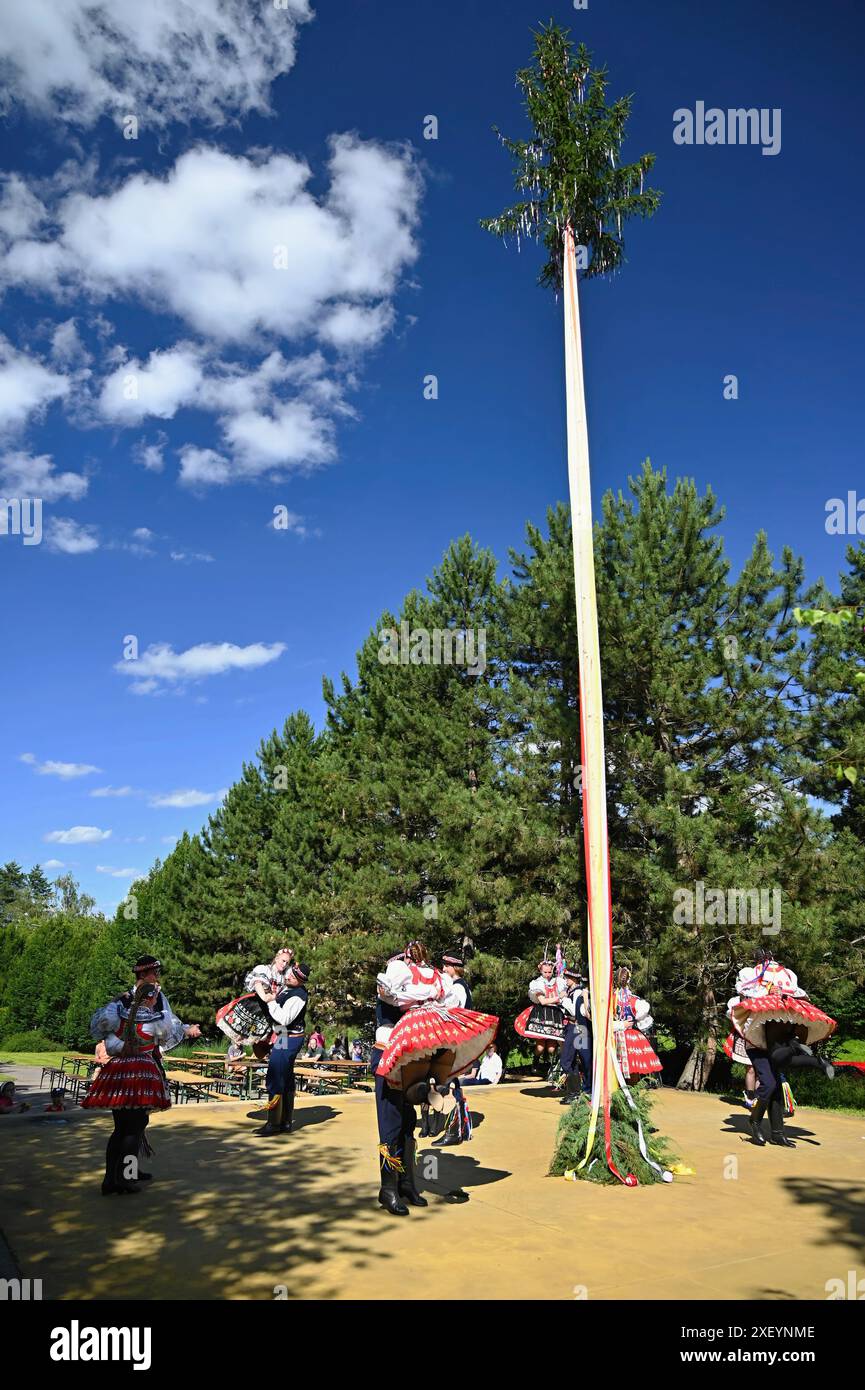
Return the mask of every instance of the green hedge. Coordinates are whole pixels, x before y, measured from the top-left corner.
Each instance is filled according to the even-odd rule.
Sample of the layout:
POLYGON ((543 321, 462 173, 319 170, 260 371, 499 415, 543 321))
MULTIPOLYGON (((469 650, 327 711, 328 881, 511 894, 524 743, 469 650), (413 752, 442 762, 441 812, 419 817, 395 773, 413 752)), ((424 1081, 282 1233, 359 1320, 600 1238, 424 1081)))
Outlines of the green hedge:
POLYGON ((0 1050, 4 1053, 43 1052, 56 1052, 61 1050, 57 1041, 49 1038, 40 1031, 34 1030, 7 1034, 0 1041, 0 1050))

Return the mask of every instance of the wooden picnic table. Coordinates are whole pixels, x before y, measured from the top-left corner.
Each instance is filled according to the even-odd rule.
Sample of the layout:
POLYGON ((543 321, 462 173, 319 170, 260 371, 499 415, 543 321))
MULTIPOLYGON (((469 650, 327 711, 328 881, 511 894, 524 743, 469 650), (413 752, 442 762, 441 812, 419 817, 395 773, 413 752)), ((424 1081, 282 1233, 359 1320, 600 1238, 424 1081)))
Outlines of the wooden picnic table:
POLYGON ((209 1099, 227 1100, 231 1098, 217 1090, 217 1079, 204 1077, 190 1076, 186 1073, 173 1070, 165 1072, 166 1079, 176 1090, 178 1102, 180 1098, 180 1090, 183 1089, 195 1095, 197 1100, 201 1098, 201 1092, 210 1090, 209 1099))

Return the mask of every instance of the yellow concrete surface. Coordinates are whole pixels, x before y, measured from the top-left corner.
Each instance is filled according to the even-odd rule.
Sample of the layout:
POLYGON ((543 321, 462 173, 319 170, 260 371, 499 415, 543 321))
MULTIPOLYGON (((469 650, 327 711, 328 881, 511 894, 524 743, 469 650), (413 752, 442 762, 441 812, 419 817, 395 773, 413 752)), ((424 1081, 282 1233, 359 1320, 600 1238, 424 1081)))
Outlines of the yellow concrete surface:
POLYGON ((103 1198, 98 1190, 109 1116, 78 1111, 63 1125, 7 1116, 0 1126, 0 1224, 22 1277, 42 1280, 44 1298, 129 1299, 417 1298, 480 1299, 824 1299, 826 1282, 861 1266, 865 1245, 865 1118, 803 1109, 787 1125, 796 1149, 756 1148, 745 1141, 745 1111, 717 1097, 659 1092, 654 1119, 696 1175, 646 1189, 605 1188, 545 1176, 562 1108, 543 1084, 525 1082, 470 1093, 477 1126, 471 1144, 444 1151, 421 1146, 420 1164, 437 1163, 437 1175, 424 1183, 431 1205, 399 1220, 379 1210, 374 1102, 371 1094, 298 1098, 294 1133, 270 1140, 254 1135, 262 1116, 250 1103, 183 1106, 151 1120, 154 1180, 135 1196, 103 1198), (470 1202, 453 1206, 441 1194, 458 1186, 470 1194, 470 1202))

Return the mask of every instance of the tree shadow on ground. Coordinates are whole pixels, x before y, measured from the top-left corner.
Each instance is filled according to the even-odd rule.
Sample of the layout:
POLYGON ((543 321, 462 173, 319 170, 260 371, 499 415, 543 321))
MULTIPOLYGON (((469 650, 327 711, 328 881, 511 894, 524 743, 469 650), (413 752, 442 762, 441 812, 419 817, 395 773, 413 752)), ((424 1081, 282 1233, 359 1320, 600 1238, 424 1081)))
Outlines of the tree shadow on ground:
MULTIPOLYGON (((357 1150, 319 1140, 312 1148, 301 1131, 337 1116, 328 1106, 298 1110, 298 1130, 267 1142, 251 1140, 252 1126, 245 1121, 235 1130, 216 1123, 196 1106, 192 1115, 176 1114, 170 1126, 154 1121, 147 1132, 154 1142, 153 1180, 135 1196, 103 1198, 100 1187, 110 1120, 99 1114, 48 1133, 46 1126, 20 1128, 12 1145, 3 1144, 4 1181, 0 1201, 0 1220, 25 1277, 42 1278, 45 1298, 119 1299, 162 1298, 182 1299, 273 1298, 277 1286, 285 1286, 288 1297, 334 1298, 345 1294, 345 1280, 368 1279, 382 1260, 395 1258, 376 1241, 389 1217, 375 1204, 378 1185, 377 1141, 371 1125, 368 1172, 360 1180, 346 1172, 357 1160, 357 1150), (325 1263, 337 1254, 336 1271, 324 1278, 325 1263)), ((483 1168, 471 1157, 439 1154, 435 1190, 493 1182, 509 1174, 483 1168)), ((445 1205, 434 1202, 425 1219, 445 1205)))
POLYGON ((853 1184, 844 1180, 816 1180, 791 1176, 781 1180, 787 1194, 803 1207, 809 1208, 826 1223, 817 1237, 813 1222, 811 1227, 812 1235, 820 1245, 844 1244, 859 1257, 865 1256, 865 1184, 853 1184))

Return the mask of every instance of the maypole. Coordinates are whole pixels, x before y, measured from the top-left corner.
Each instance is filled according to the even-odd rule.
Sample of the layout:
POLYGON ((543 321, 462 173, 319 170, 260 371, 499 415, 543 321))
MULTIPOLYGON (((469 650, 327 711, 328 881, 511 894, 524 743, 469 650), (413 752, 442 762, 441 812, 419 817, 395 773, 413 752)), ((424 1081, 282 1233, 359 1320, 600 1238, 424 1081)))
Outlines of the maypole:
POLYGON ((566 33, 552 22, 537 33, 533 65, 517 73, 533 130, 528 142, 500 138, 515 160, 514 181, 525 199, 481 225, 498 236, 531 237, 542 241, 549 254, 539 282, 563 292, 567 418, 567 449, 578 639, 583 822, 588 908, 588 952, 594 1044, 592 1104, 581 1170, 600 1156, 594 1152, 601 1116, 603 1123, 603 1159, 611 1175, 627 1185, 636 1185, 636 1176, 618 1171, 611 1144, 611 1101, 621 1087, 633 1114, 639 1152, 650 1169, 662 1176, 661 1167, 649 1156, 637 1109, 622 1079, 613 1039, 612 919, 606 795, 606 768, 599 633, 594 562, 593 525, 578 286, 578 254, 584 257, 583 279, 617 269, 623 260, 622 223, 632 215, 651 216, 659 202, 658 192, 644 188, 644 178, 655 159, 649 153, 628 166, 618 162, 631 100, 628 96, 607 107, 605 71, 591 69, 591 56, 582 44, 575 55, 566 33))
POLYGON ((564 322, 568 469, 578 641, 583 820, 588 909, 588 957, 594 1045, 592 1103, 584 1164, 590 1159, 600 1112, 603 1108, 605 1156, 609 1167, 618 1176, 610 1151, 610 1097, 616 1083, 612 1025, 612 920, 606 796, 606 767, 600 649, 595 577, 588 432, 585 399, 575 240, 569 224, 564 231, 564 322))

